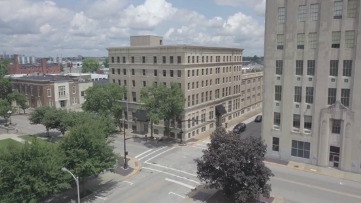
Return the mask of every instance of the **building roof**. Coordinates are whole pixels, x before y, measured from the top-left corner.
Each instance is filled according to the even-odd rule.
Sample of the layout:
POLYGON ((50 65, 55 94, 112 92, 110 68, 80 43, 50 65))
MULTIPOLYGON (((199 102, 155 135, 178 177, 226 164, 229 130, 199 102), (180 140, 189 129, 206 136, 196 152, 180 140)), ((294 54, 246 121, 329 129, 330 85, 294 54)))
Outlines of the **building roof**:
POLYGON ((208 46, 191 45, 183 44, 178 44, 176 45, 167 45, 149 46, 134 46, 116 47, 111 47, 107 48, 108 51, 112 49, 135 49, 133 50, 146 49, 163 48, 190 48, 211 49, 219 49, 219 50, 223 49, 234 50, 242 51, 245 49, 240 48, 224 47, 220 47, 212 46, 214 47, 208 46))
POLYGON ((74 81, 77 77, 68 76, 60 75, 40 75, 38 76, 26 76, 17 78, 13 78, 13 80, 31 81, 54 82, 61 82, 70 81, 74 81))

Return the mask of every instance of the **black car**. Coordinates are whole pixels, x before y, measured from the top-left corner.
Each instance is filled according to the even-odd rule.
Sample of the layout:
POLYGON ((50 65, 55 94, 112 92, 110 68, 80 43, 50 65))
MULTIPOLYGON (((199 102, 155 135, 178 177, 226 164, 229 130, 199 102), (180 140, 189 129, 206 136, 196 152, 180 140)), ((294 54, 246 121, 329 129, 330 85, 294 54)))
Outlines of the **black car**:
POLYGON ((244 131, 245 131, 246 127, 246 124, 244 123, 240 123, 238 124, 233 128, 233 132, 238 134, 244 131))
POLYGON ((262 120, 262 115, 257 115, 255 119, 255 122, 261 122, 262 120))

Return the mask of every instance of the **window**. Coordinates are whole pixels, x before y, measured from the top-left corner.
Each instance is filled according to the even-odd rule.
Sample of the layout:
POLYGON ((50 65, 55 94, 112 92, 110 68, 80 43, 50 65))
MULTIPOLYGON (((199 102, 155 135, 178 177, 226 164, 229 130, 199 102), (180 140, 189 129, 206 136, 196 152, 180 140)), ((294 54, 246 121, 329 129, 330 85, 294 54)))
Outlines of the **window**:
POLYGON ((123 57, 123 63, 126 63, 126 57, 123 57))
POLYGON ((199 61, 199 56, 197 56, 196 61, 197 64, 199 61))
POLYGON ((134 102, 136 102, 136 92, 132 92, 133 103, 134 102))
MULTIPOLYGON (((112 68, 112 74, 115 74, 115 70, 116 69, 112 68)), ((118 68, 118 75, 120 71, 118 68)))
POLYGON ((190 56, 188 56, 188 63, 190 63, 190 56))
POLYGON ((332 32, 332 43, 331 47, 334 48, 339 48, 340 46, 341 36, 341 32, 339 31, 336 31, 332 32))
POLYGON ((111 57, 111 63, 114 63, 114 57, 111 57))
POLYGON ((303 60, 296 60, 296 75, 303 75, 303 60))
POLYGON ((342 17, 342 8, 343 6, 342 1, 335 1, 334 4, 334 19, 341 19, 342 17))
POLYGON ((133 55, 131 58, 131 63, 134 63, 135 62, 134 57, 133 55))
POLYGON ((177 76, 180 77, 181 77, 181 70, 178 70, 177 72, 177 76))
POLYGON ((157 76, 157 70, 154 70, 154 76, 157 76))
POLYGON ((127 73, 126 69, 123 69, 123 75, 126 75, 127 73))
POLYGON ((282 91, 282 86, 276 85, 275 88, 275 100, 277 101, 281 101, 282 91))
POLYGON ((280 126, 281 122, 281 114, 278 112, 274 112, 274 125, 279 126, 280 126))
POLYGON ((132 84, 134 88, 135 86, 135 80, 132 80, 132 84))
POLYGON ((157 57, 155 56, 153 56, 153 63, 157 63, 157 57))
POLYGON ((127 80, 124 80, 124 86, 127 86, 127 80))
POLYGON ((181 56, 177 56, 177 63, 181 63, 181 56))
POLYGON ((336 134, 340 134, 341 130, 341 120, 339 120, 333 119, 332 122, 332 133, 336 134))
POLYGON ((312 87, 306 87, 306 103, 312 104, 313 102, 313 94, 314 88, 312 87))
POLYGON ((319 19, 319 4, 311 4, 310 7, 310 16, 312 21, 318 21, 319 19))
POLYGON ((344 106, 349 107, 350 93, 350 89, 341 89, 341 102, 344 106))
POLYGON ((146 75, 146 70, 144 68, 142 71, 143 75, 146 75))
POLYGON ((315 72, 315 60, 308 60, 307 73, 307 75, 314 76, 315 72))
POLYGON ((174 77, 174 71, 172 70, 170 70, 170 77, 174 77))
POLYGON ((163 76, 166 77, 166 70, 163 70, 163 76))
POLYGON ((277 37, 277 49, 282 50, 284 46, 284 35, 282 34, 278 34, 277 37))
MULTIPOLYGON (((72 93, 75 94, 76 92, 76 86, 74 84, 72 87, 72 93)), ((38 95, 39 93, 39 87, 38 89, 38 95)))
POLYGON ((300 128, 300 115, 298 114, 293 114, 293 127, 296 128, 300 128))
POLYGON ((336 101, 336 97, 337 89, 335 88, 329 88, 328 91, 328 105, 331 105, 335 103, 336 101))
MULTIPOLYGON (((59 85, 58 90, 59 97, 65 97, 66 95, 66 93, 65 86, 60 86, 59 85)), ((32 86, 31 85, 31 90, 32 90, 32 86)), ((31 92, 32 95, 32 91, 31 92)))
POLYGON ((352 60, 344 60, 343 63, 343 76, 351 77, 352 69, 352 60))
POLYGON ((310 157, 310 143, 308 142, 304 142, 300 141, 292 140, 292 144, 291 155, 292 156, 298 157, 305 158, 309 159, 310 157))
POLYGON ((306 116, 305 114, 304 119, 304 128, 310 130, 311 130, 312 126, 312 116, 306 116))
POLYGON ((356 17, 357 1, 355 0, 348 0, 347 7, 347 17, 350 18, 354 18, 356 17))
POLYGON ((345 40, 346 48, 354 48, 354 47, 355 31, 346 31, 346 32, 345 40))
POLYGON ((132 75, 135 75, 135 71, 136 70, 132 69, 132 75))
POLYGON ((311 49, 316 49, 317 47, 317 33, 309 33, 309 45, 311 49))
POLYGON ((305 21, 306 11, 306 5, 300 5, 298 11, 298 16, 299 22, 303 22, 305 21))
POLYGON ((278 75, 282 75, 283 64, 283 60, 276 60, 276 74, 278 75))
POLYGON ((272 151, 279 151, 279 138, 277 137, 273 137, 272 142, 272 151))
POLYGON ((49 86, 47 89, 47 96, 50 97, 52 96, 51 92, 51 88, 49 86))
POLYGON ((285 23, 285 7, 282 7, 278 8, 278 22, 281 23, 285 23))
POLYGON ((173 56, 170 56, 170 63, 173 64, 173 56))
POLYGON ((163 56, 162 59, 162 63, 165 64, 166 62, 166 56, 163 56))
POLYGON ((330 76, 338 76, 338 60, 331 60, 330 63, 330 76))
POLYGON ((192 63, 194 63, 195 56, 192 56, 192 63))
POLYGON ((142 56, 142 63, 145 63, 146 59, 146 57, 144 56, 142 56))
POLYGON ((297 86, 295 87, 294 88, 294 102, 301 102, 302 94, 302 87, 297 86))
POLYGON ((143 87, 146 87, 146 81, 143 81, 143 87))
POLYGON ((120 57, 118 55, 117 59, 117 63, 120 63, 120 57))
POLYGON ((297 36, 297 49, 304 49, 304 45, 305 35, 304 33, 298 33, 297 36))

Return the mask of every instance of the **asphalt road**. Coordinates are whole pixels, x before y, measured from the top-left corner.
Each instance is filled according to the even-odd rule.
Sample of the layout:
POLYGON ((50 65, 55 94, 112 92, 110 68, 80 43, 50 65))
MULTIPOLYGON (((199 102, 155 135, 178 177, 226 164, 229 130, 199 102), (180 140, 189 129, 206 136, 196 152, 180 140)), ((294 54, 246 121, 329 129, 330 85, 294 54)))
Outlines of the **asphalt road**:
MULTIPOLYGON (((135 157, 139 160, 141 167, 139 173, 126 181, 118 183, 117 188, 107 193, 104 198, 95 200, 94 202, 133 202, 137 203, 150 202, 202 202, 210 198, 214 191, 205 192, 198 194, 193 199, 187 196, 192 193, 194 188, 202 184, 196 176, 196 166, 194 159, 202 156, 202 150, 206 149, 210 140, 204 140, 193 145, 183 146, 169 146, 159 145, 141 140, 132 140, 127 140, 127 147, 130 156, 135 157)), ((361 183, 344 180, 288 168, 287 167, 271 164, 266 164, 273 172, 276 176, 271 178, 272 190, 272 195, 284 200, 284 202, 310 202, 314 203, 321 202, 338 202, 357 203, 361 202, 361 183)), ((247 125, 247 130, 241 134, 256 136, 260 136, 261 130, 261 123, 255 123, 253 122, 247 125)), ((123 143, 121 138, 117 138, 117 140, 114 144, 118 152, 123 153, 123 143)))

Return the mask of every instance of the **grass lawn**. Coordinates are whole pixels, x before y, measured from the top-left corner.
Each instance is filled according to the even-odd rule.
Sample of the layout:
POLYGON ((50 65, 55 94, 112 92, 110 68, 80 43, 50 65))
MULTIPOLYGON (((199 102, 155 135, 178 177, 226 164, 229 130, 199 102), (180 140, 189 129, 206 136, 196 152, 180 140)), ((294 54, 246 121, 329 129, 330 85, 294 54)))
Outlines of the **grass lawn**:
MULTIPOLYGON (((36 136, 28 135, 23 136, 19 137, 23 139, 26 141, 30 142, 34 139, 32 138, 36 138, 36 136)), ((51 142, 46 139, 46 140, 38 138, 36 139, 39 140, 41 142, 48 144, 55 144, 51 142)))
POLYGON ((9 146, 14 145, 12 146, 21 147, 24 145, 21 143, 16 141, 9 138, 8 139, 0 140, 0 150, 5 149, 9 146))

